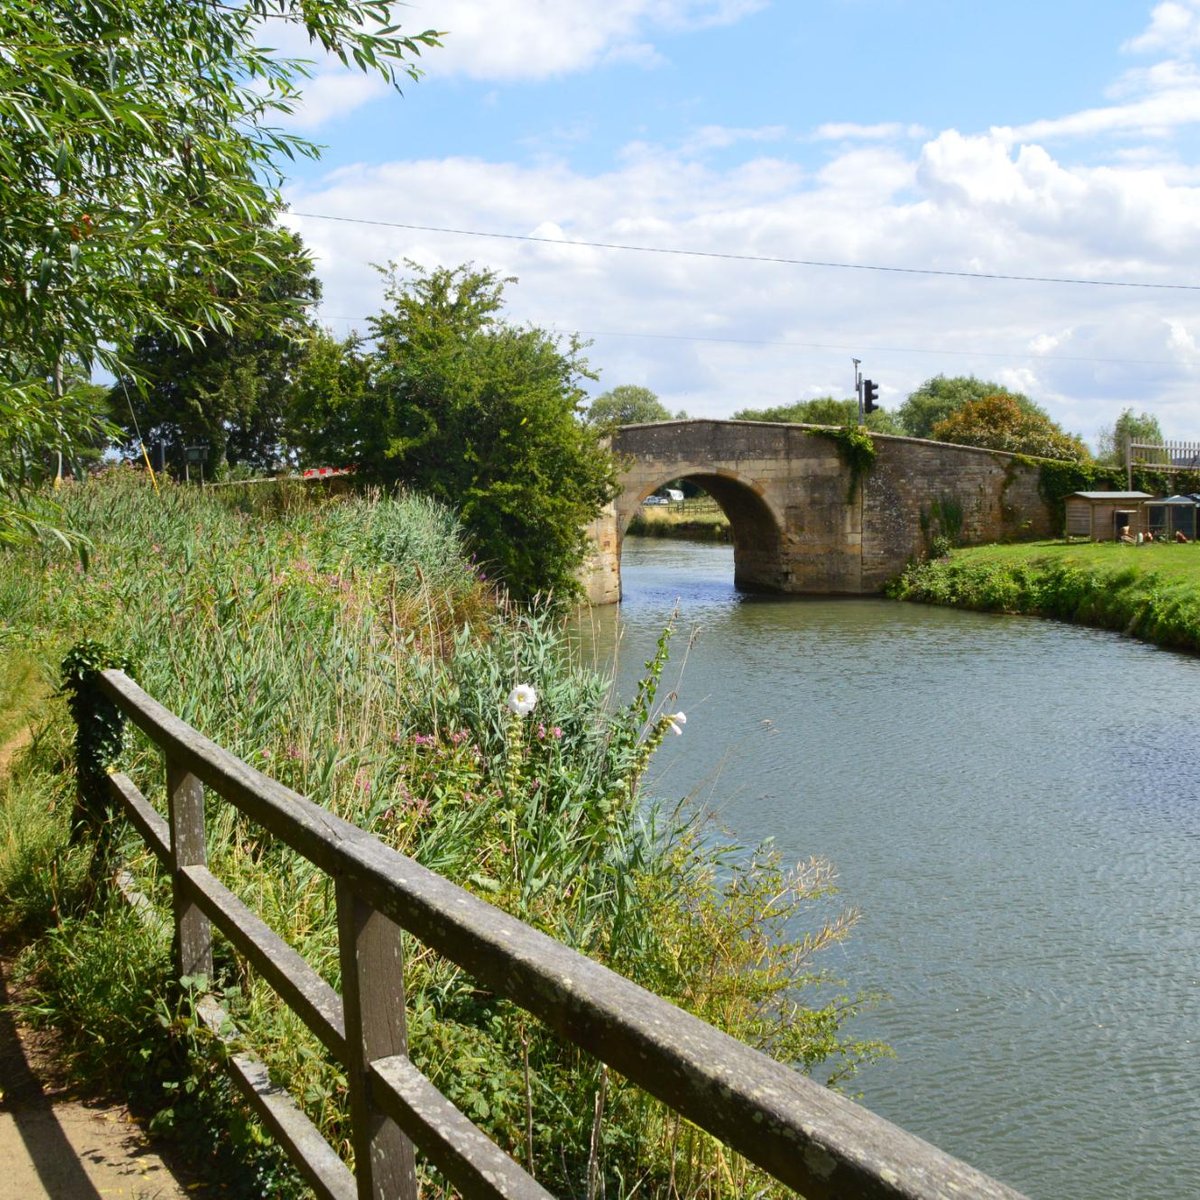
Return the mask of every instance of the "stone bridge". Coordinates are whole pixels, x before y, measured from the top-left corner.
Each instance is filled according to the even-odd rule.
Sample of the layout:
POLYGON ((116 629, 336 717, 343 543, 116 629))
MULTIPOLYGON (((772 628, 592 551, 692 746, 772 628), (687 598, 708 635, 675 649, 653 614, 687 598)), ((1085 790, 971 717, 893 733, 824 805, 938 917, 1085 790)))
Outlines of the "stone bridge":
POLYGON ((590 530, 595 549, 585 579, 592 604, 612 603, 620 599, 620 551, 626 528, 644 499, 671 481, 687 478, 705 490, 729 517, 734 541, 734 584, 740 590, 803 594, 870 594, 878 591, 941 531, 966 544, 1051 534, 1051 512, 1039 492, 1037 463, 1007 453, 901 437, 873 435, 876 457, 855 485, 833 430, 795 424, 705 420, 690 420, 620 427, 612 437, 618 459, 621 492, 590 530))

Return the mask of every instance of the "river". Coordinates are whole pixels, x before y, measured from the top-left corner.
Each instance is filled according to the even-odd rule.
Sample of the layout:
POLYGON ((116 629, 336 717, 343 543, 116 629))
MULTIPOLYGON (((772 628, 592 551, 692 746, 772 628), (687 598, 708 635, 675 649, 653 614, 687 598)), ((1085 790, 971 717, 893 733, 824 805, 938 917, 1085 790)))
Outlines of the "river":
POLYGON ((1196 1200, 1200 1182, 1200 661, 1095 630, 869 599, 755 598, 735 593, 730 547, 630 537, 623 548, 623 605, 592 614, 593 632, 602 655, 615 646, 624 697, 677 602, 680 622, 669 679, 688 718, 683 738, 669 738, 656 758, 649 788, 665 799, 693 795, 744 844, 772 838, 788 858, 829 857, 838 869, 842 900, 862 913, 850 940, 825 959, 855 989, 879 989, 890 997, 855 1022, 854 1033, 890 1042, 897 1058, 867 1067, 851 1086, 866 1106, 1041 1200, 1196 1200))

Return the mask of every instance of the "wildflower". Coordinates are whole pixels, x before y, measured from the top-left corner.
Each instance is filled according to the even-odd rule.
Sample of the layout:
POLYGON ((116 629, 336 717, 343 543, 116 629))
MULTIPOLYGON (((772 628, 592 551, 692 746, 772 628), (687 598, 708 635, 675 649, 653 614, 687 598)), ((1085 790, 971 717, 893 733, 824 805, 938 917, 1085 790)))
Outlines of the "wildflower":
POLYGON ((539 740, 544 740, 546 736, 546 728, 544 723, 539 723, 537 731, 537 736, 539 740))
POLYGON ((666 719, 671 730, 677 735, 681 735, 683 731, 682 726, 686 724, 687 718, 683 712, 666 715, 666 719))
POLYGON ((551 731, 551 736, 556 740, 561 740, 563 736, 563 732, 562 728, 558 726, 554 726, 551 731))
POLYGON ((533 711, 538 699, 536 692, 532 686, 525 684, 519 684, 510 693, 507 700, 507 705, 511 712, 522 717, 526 716, 533 711))

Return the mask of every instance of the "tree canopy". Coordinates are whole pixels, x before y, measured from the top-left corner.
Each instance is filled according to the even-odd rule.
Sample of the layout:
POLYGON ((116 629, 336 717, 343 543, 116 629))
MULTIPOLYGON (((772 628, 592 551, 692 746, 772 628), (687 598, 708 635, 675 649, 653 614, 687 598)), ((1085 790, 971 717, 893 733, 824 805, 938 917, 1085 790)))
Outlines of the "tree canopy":
POLYGON ((92 418, 61 403, 63 367, 79 363, 86 373, 97 360, 115 371, 131 330, 150 328, 187 344, 202 341, 209 330, 231 330, 240 311, 256 302, 241 286, 250 268, 276 266, 283 236, 273 223, 283 160, 317 153, 313 145, 276 124, 299 103, 305 64, 270 52, 269 20, 302 24, 315 45, 394 84, 414 71, 411 59, 438 40, 432 30, 409 37, 390 24, 387 0, 251 0, 235 5, 196 0, 50 0, 0 0, 0 385, 9 419, 24 429, 0 448, 0 526, 14 532, 24 519, 15 514, 23 491, 10 482, 23 476, 28 464, 16 464, 13 448, 52 433, 63 445, 92 418))
POLYGON ((931 435, 936 440, 1048 458, 1082 461, 1091 457, 1086 447, 1078 437, 1065 432, 1047 416, 1022 406, 1013 394, 998 394, 966 402, 932 428, 931 435))
POLYGON ((124 359, 131 373, 120 378, 113 389, 110 405, 114 421, 123 429, 126 440, 136 451, 138 434, 147 447, 160 445, 177 475, 182 475, 186 446, 207 445, 205 469, 209 479, 226 463, 270 470, 280 464, 284 456, 283 424, 291 386, 313 327, 304 307, 319 298, 320 287, 298 236, 284 233, 273 270, 254 262, 243 272, 239 289, 248 302, 239 307, 229 327, 210 331, 203 340, 180 341, 169 332, 152 326, 138 333, 124 359))
POLYGON ((923 438, 933 437, 933 427, 951 416, 967 403, 998 395, 1012 397, 1022 410, 1049 419, 1045 410, 1021 393, 1012 392, 1001 384, 971 376, 949 377, 938 375, 927 380, 907 398, 897 411, 897 416, 904 432, 909 436, 923 438))
MULTIPOLYGON (((771 422, 788 422, 837 426, 856 425, 858 421, 858 402, 855 398, 843 399, 828 396, 762 409, 744 409, 734 413, 732 419, 771 422)), ((886 434, 899 434, 903 432, 894 414, 882 408, 878 408, 865 417, 866 428, 874 432, 886 434)))
POLYGON ((1125 408, 1111 427, 1103 429, 1099 434, 1097 460, 1107 464, 1124 465, 1126 441, 1147 444, 1162 444, 1164 437, 1156 417, 1152 414, 1145 412, 1135 415, 1133 408, 1125 408))
POLYGON ((425 272, 408 263, 410 274, 388 273, 385 310, 370 320, 375 342, 369 351, 354 339, 338 346, 328 338, 316 342, 318 360, 301 372, 292 439, 309 457, 337 465, 356 464, 363 474, 389 484, 402 482, 457 508, 479 556, 520 601, 546 591, 565 598, 577 590, 575 574, 587 550, 584 529, 615 492, 612 457, 599 445, 600 431, 580 421, 588 372, 579 341, 562 342, 539 328, 510 324, 502 314, 505 279, 468 265, 425 272))
POLYGON ((672 415, 654 392, 645 386, 621 384, 595 397, 584 416, 587 423, 605 430, 610 430, 620 425, 647 423, 672 420, 672 415))

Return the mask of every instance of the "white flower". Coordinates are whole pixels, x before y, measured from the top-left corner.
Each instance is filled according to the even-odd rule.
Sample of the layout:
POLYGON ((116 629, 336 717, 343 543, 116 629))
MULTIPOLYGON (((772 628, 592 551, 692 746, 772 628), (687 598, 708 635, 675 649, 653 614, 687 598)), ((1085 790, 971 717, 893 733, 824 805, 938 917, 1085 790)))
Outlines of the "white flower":
POLYGON ((525 684, 520 684, 515 687, 508 696, 507 703, 508 708, 515 714, 522 717, 526 716, 533 711, 538 699, 537 694, 532 686, 525 684))
POLYGON ((682 726, 686 724, 687 720, 686 715, 682 712, 678 712, 673 714, 667 714, 666 718, 672 731, 677 735, 681 735, 683 731, 682 726))

